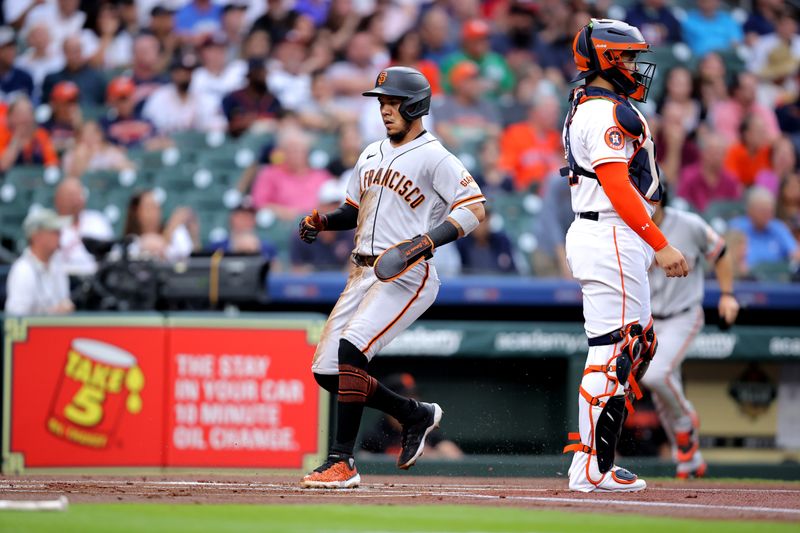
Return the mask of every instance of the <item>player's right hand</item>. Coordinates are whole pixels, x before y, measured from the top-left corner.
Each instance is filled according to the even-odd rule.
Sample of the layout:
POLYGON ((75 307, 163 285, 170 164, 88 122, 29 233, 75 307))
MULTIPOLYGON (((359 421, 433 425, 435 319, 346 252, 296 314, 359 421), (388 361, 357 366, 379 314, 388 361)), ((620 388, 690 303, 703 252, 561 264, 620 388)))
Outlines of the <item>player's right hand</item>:
POLYGON ((655 253, 655 260, 658 266, 664 269, 667 277, 684 277, 688 275, 689 271, 688 265, 683 255, 679 250, 669 244, 655 253))
POLYGON ((319 232, 324 230, 326 225, 326 219, 325 215, 320 215, 316 209, 314 209, 311 215, 307 215, 300 221, 299 228, 299 233, 300 239, 309 244, 315 241, 319 232))

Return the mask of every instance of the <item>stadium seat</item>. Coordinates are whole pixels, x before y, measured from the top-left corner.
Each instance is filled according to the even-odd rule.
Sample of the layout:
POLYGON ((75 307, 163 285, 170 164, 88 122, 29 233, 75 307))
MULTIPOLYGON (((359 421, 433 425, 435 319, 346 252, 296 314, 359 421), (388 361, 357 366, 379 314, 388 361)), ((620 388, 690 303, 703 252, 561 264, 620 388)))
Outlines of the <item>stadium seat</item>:
POLYGON ((761 263, 752 267, 751 272, 752 276, 758 281, 771 282, 778 282, 787 283, 791 281, 792 272, 788 262, 770 262, 766 263, 761 263))
POLYGON ((200 236, 204 247, 216 240, 220 240, 221 235, 227 235, 228 223, 228 216, 226 212, 215 210, 205 210, 196 208, 195 210, 200 228, 200 236), (215 234, 220 233, 220 235, 215 234))
POLYGON ((739 200, 717 200, 709 203, 702 215, 705 220, 710 221, 715 218, 720 218, 727 220, 745 214, 746 210, 745 203, 739 200))

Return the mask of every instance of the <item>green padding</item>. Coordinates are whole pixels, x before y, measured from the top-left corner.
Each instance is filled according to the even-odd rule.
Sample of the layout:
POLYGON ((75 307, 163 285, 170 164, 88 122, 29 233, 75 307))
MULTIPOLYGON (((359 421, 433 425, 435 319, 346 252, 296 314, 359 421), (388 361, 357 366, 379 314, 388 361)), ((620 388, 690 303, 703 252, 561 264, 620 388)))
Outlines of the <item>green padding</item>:
MULTIPOLYGON (((573 454, 560 455, 468 455, 458 460, 441 460, 424 458, 416 463, 413 470, 413 475, 485 477, 564 477, 564 489, 567 484, 567 472, 573 454)), ((744 463, 729 464, 719 463, 710 463, 706 478, 730 478, 741 479, 745 478, 795 481, 800 479, 800 464, 794 463, 772 464, 744 463)), ((626 457, 622 464, 643 478, 660 477, 674 478, 675 470, 674 464, 655 458, 640 458, 626 457)), ((375 455, 357 458, 358 470, 363 475, 397 475, 396 457, 375 455)))
MULTIPOLYGON (((576 323, 428 321, 417 323, 401 335, 381 352, 381 357, 414 355, 492 357, 537 357, 554 356, 583 358, 587 350, 587 342, 582 326, 576 323)), ((730 330, 723 332, 714 327, 706 327, 694 341, 688 352, 688 359, 702 359, 749 360, 754 358, 776 360, 800 360, 800 327, 784 327, 737 326, 730 330)))

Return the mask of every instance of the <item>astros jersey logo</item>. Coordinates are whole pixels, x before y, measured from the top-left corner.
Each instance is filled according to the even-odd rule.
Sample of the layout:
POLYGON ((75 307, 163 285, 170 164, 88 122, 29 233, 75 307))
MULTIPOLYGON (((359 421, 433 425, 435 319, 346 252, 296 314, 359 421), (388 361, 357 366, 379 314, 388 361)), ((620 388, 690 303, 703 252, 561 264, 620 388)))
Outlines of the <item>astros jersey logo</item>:
POLYGON ((607 129, 604 136, 606 144, 611 148, 615 150, 620 150, 624 148, 624 138, 623 134, 619 128, 614 126, 607 129))
POLYGON ((381 85, 385 83, 387 76, 387 72, 385 71, 381 71, 378 77, 376 84, 380 86, 381 85))

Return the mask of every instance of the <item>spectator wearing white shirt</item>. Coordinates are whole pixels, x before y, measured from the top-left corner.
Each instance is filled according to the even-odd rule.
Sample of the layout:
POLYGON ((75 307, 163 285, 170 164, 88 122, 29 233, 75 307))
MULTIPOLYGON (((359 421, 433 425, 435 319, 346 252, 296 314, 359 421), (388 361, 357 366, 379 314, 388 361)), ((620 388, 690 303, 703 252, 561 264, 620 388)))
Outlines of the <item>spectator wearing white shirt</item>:
POLYGON ((30 74, 34 83, 34 91, 33 100, 40 101, 42 84, 47 74, 61 70, 64 66, 65 62, 61 49, 53 46, 49 26, 43 23, 39 23, 29 29, 26 39, 28 47, 16 60, 15 64, 30 74))
POLYGON ((89 59, 96 53, 98 44, 96 36, 89 30, 84 29, 86 14, 79 10, 80 0, 57 0, 53 2, 42 3, 31 10, 25 19, 23 34, 27 34, 35 25, 45 24, 51 29, 52 46, 58 50, 62 49, 63 42, 69 37, 75 35, 80 37, 84 59, 89 59))
POLYGON ((69 281, 58 254, 60 232, 69 222, 68 218, 60 216, 51 209, 40 209, 31 212, 24 221, 23 228, 29 244, 20 257, 12 264, 7 280, 7 295, 4 313, 17 316, 67 314, 75 309, 69 295, 69 281))
POLYGON ((275 47, 274 61, 270 65, 268 77, 268 86, 285 108, 293 111, 300 112, 307 106, 312 99, 311 90, 311 76, 304 66, 307 55, 307 49, 303 44, 286 40, 275 47))
POLYGON ((201 44, 200 50, 201 66, 194 71, 190 89, 192 93, 206 95, 214 100, 215 105, 219 106, 225 95, 241 88, 246 84, 247 64, 243 61, 239 60, 228 63, 226 57, 227 41, 223 34, 214 34, 206 37, 201 44))
POLYGON ((223 131, 226 126, 226 121, 219 107, 209 95, 198 93, 191 93, 189 89, 196 64, 195 56, 187 54, 177 58, 170 67, 171 83, 162 86, 152 93, 146 102, 143 111, 143 116, 154 124, 159 132, 167 135, 177 132, 190 130, 209 131, 223 131))
POLYGON ((106 216, 98 211, 85 209, 85 196, 82 183, 77 177, 67 177, 60 182, 56 190, 54 200, 55 209, 60 216, 66 218, 69 222, 61 229, 60 242, 60 254, 63 266, 68 274, 81 276, 94 274, 97 270, 97 264, 95 258, 87 250, 81 239, 86 237, 108 242, 114 238, 113 229, 106 216))

